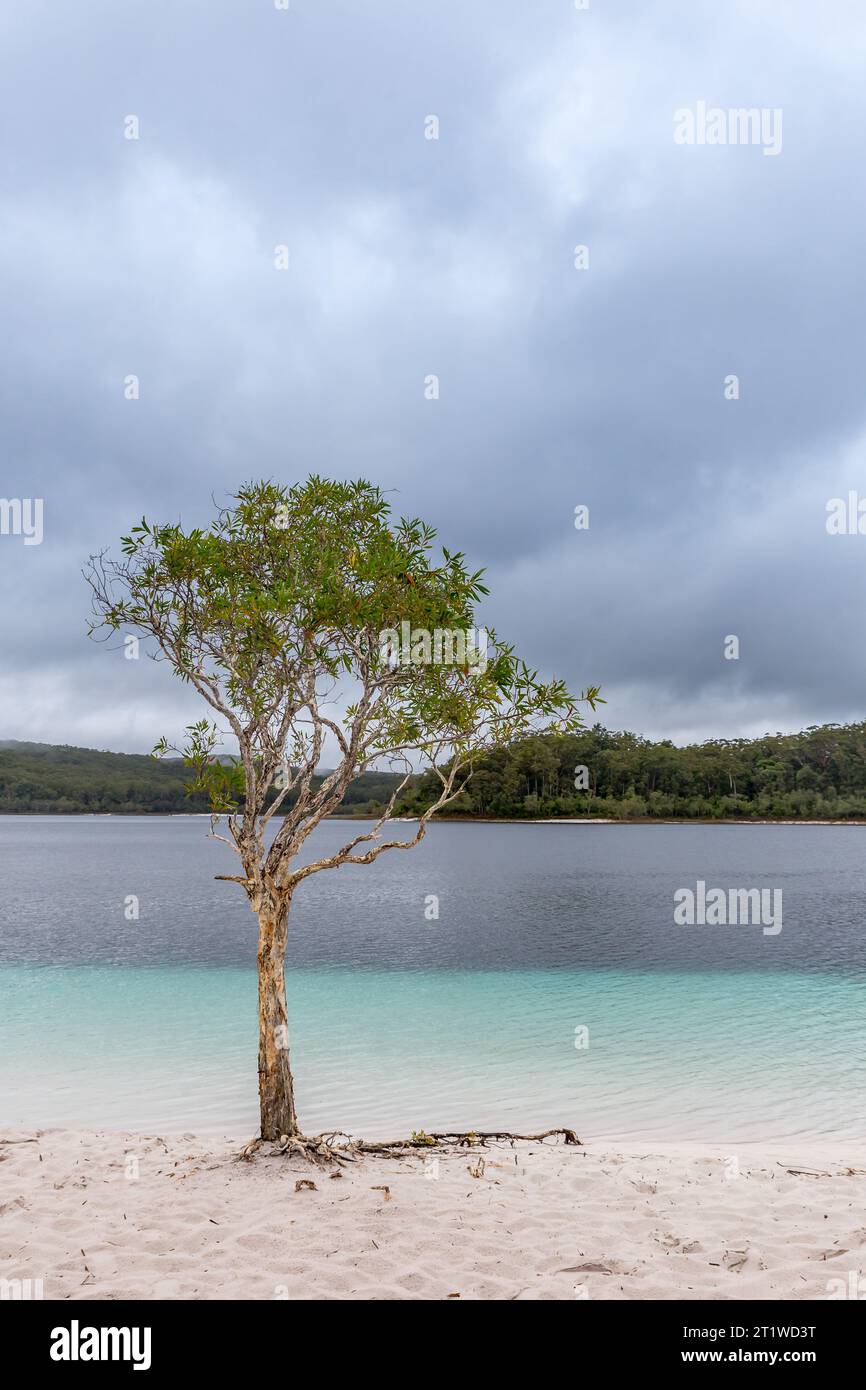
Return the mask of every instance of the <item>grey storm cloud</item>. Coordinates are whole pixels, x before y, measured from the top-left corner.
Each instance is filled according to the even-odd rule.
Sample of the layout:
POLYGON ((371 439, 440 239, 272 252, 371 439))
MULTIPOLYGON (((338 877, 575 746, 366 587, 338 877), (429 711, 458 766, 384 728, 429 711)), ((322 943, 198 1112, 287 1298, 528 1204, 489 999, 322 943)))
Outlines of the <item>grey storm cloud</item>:
POLYGON ((605 723, 678 739, 751 733, 861 716, 865 671, 860 629, 866 538, 827 536, 826 500, 865 486, 866 397, 862 388, 865 208, 860 147, 866 112, 866 32, 859 4, 712 0, 574 4, 570 1, 292 0, 284 12, 268 0, 51 4, 33 0, 1 14, 0 397, 4 434, 1 496, 44 498, 46 535, 40 547, 0 535, 0 735, 142 750, 196 716, 196 704, 164 668, 88 643, 82 563, 144 515, 199 524, 246 477, 367 476, 391 491, 395 510, 425 516, 491 576, 484 616, 538 668, 605 689, 605 723), (673 139, 675 111, 698 104, 782 110, 782 151, 768 158, 759 146, 679 146, 673 139), (740 636, 740 661, 722 659, 726 634, 740 636), (574 530, 574 506, 590 507, 590 529, 574 530), (140 399, 123 398, 127 375, 140 377, 140 399), (439 400, 423 397, 428 374, 440 377, 439 400), (725 400, 723 382, 736 373, 741 398, 725 400), (275 246, 289 247, 289 270, 274 268, 275 246), (575 246, 589 247, 589 270, 574 268, 575 246), (139 140, 123 138, 127 115, 139 120, 139 140), (439 119, 439 140, 424 139, 428 116, 439 119))

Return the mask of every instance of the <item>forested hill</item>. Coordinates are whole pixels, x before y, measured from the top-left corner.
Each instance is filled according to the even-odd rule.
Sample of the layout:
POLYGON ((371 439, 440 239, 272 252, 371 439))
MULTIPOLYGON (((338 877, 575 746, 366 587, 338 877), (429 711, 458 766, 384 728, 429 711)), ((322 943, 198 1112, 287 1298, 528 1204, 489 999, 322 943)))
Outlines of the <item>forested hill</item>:
MULTIPOLYGON (((0 813, 153 813, 206 812, 209 808, 206 798, 187 795, 186 788, 193 774, 179 759, 158 760, 150 756, 122 754, 65 746, 6 741, 0 743, 0 813)), ((397 774, 370 773, 358 779, 348 790, 341 809, 345 814, 363 814, 377 808, 390 796, 397 774)))
MULTIPOLYGON (((866 722, 852 724, 815 726, 795 735, 766 735, 756 739, 718 740, 682 747, 596 726, 575 735, 531 738, 479 761, 468 787, 444 814, 483 818, 513 818, 589 816, 623 819, 866 819, 866 722)), ((205 799, 185 795, 191 773, 180 761, 32 743, 0 742, 0 813, 155 813, 207 811, 205 799)), ((364 815, 382 808, 398 775, 372 772, 355 781, 345 797, 340 814, 364 815)), ((429 805, 439 784, 433 774, 418 777, 397 809, 409 815, 429 805)))
MULTIPOLYGON (((668 741, 654 742, 633 734, 611 732, 598 725, 577 735, 532 738, 479 762, 468 788, 450 808, 453 815, 487 817, 592 816, 622 819, 661 818, 866 819, 866 722, 815 726, 795 735, 770 734, 754 739, 715 740, 679 748, 668 741)), ((428 775, 414 789, 410 808, 417 810, 429 803, 437 783, 428 775)))

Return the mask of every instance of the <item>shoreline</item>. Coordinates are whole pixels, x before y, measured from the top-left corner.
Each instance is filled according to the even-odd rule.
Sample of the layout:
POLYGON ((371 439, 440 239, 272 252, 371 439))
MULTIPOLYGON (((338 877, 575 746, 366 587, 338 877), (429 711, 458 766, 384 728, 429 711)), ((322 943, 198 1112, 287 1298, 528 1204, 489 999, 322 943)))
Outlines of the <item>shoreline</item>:
POLYGON ((369 1157, 335 1171, 264 1153, 245 1163, 236 1156, 249 1136, 144 1135, 109 1131, 7 1131, 0 1134, 0 1254, 6 1279, 41 1280, 44 1299, 353 1299, 372 1300, 751 1299, 810 1300, 840 1298, 866 1267, 866 1144, 803 1141, 743 1144, 726 1149, 697 1143, 507 1143, 400 1158, 369 1157))
MULTIPOLYGON (((626 827, 645 826, 801 826, 866 827, 866 817, 860 820, 830 819, 754 818, 748 817, 720 818, 705 817, 681 818, 637 817, 624 818, 604 817, 572 817, 522 818, 459 816, 454 815, 433 819, 427 824, 496 825, 609 825, 626 827)), ((192 819, 211 820, 210 812, 104 812, 0 811, 0 819, 18 820, 30 818, 50 818, 66 820, 96 819, 133 820, 192 819)), ((379 817, 372 815, 362 816, 333 814, 323 820, 322 825, 332 821, 361 824, 375 823, 379 817)), ((419 816, 394 816, 386 824, 418 824, 419 816)), ((281 813, 276 813, 275 819, 282 819, 281 813)))

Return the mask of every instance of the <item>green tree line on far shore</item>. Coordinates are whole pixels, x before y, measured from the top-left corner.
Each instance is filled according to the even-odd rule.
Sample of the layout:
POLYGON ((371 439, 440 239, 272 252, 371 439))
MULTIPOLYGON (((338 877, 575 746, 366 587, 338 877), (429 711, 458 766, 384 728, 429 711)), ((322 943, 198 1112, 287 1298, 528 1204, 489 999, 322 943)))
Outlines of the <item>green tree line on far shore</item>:
MULTIPOLYGON (((113 753, 75 747, 17 742, 0 742, 0 813, 69 813, 154 814, 210 812, 209 797, 189 791, 196 772, 177 758, 159 760, 151 756, 113 753)), ((366 815, 374 812, 387 800, 400 778, 395 774, 371 772, 357 779, 347 790, 341 809, 342 814, 366 815)), ((295 799, 290 796, 285 799, 290 806, 295 799)))
MULTIPOLYGON (((442 816, 479 818, 596 817, 623 820, 658 819, 866 819, 866 721, 844 725, 813 726, 797 734, 769 734, 753 739, 713 740, 683 747, 597 726, 573 734, 532 737, 478 760, 472 780, 442 816)), ((187 794, 193 772, 179 760, 28 743, 1 743, 0 748, 0 813, 171 813, 208 811, 205 797, 187 794)), ((388 772, 369 772, 348 788, 339 814, 366 816, 381 810, 399 778, 388 772)), ((434 799, 438 782, 433 773, 415 777, 396 808, 403 815, 417 814, 434 799)))
MULTIPOLYGON (((443 814, 454 816, 526 818, 543 817, 607 817, 615 819, 837 819, 866 818, 866 722, 813 726, 797 734, 769 734, 753 739, 717 739, 681 747, 667 741, 653 741, 628 732, 611 732, 598 725, 575 734, 528 739, 481 760, 464 792, 443 814)), ((405 813, 421 807, 436 789, 430 778, 421 777, 403 803, 405 813)))

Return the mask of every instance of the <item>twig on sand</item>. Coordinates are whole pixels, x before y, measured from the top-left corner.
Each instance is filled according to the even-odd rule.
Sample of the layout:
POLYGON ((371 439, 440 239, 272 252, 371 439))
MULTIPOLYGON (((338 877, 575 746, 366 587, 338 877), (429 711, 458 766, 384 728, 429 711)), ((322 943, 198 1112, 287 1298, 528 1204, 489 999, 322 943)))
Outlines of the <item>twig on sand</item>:
POLYGON ((806 1168, 788 1166, 786 1163, 777 1161, 777 1166, 784 1168, 787 1173, 791 1175, 815 1177, 833 1177, 832 1173, 826 1170, 821 1170, 806 1168))
POLYGON ((783 1167, 788 1174, 793 1175, 815 1177, 854 1176, 866 1174, 866 1170, 849 1167, 844 1168, 841 1172, 833 1173, 829 1171, 821 1170, 789 1167, 783 1163, 777 1163, 777 1166, 783 1167))

